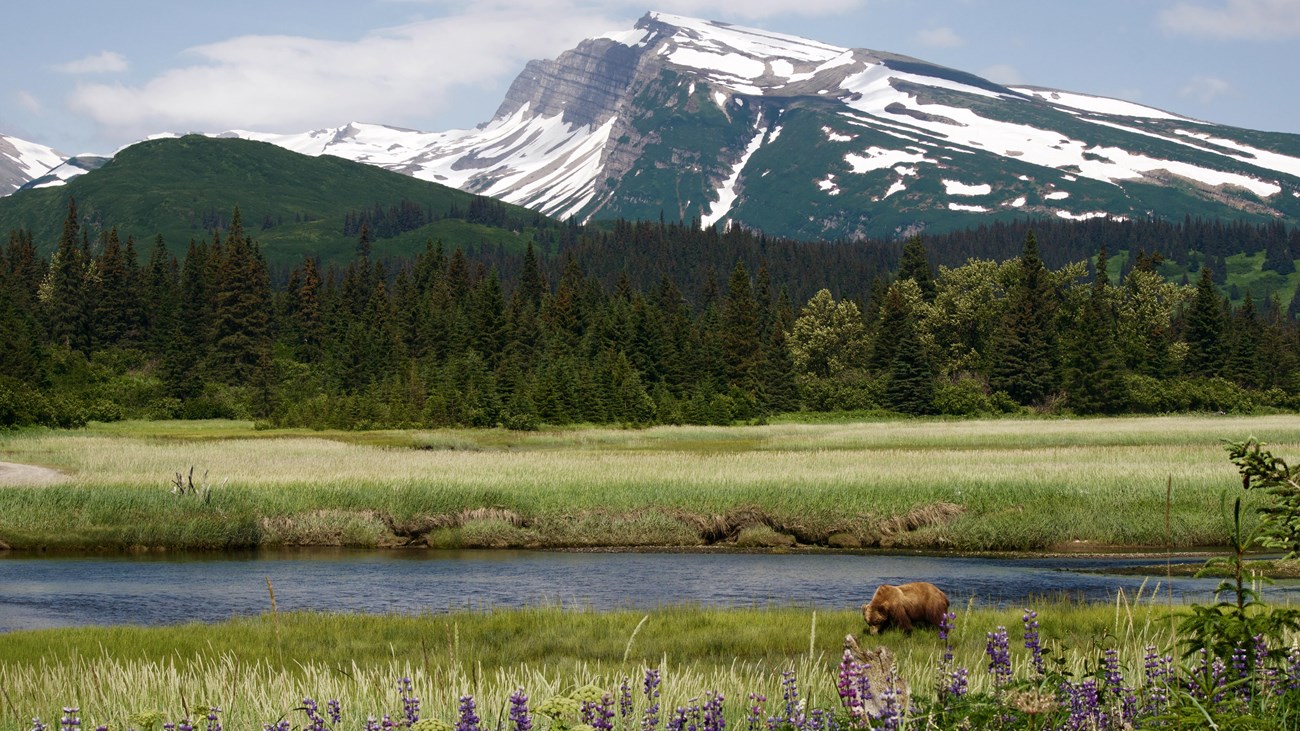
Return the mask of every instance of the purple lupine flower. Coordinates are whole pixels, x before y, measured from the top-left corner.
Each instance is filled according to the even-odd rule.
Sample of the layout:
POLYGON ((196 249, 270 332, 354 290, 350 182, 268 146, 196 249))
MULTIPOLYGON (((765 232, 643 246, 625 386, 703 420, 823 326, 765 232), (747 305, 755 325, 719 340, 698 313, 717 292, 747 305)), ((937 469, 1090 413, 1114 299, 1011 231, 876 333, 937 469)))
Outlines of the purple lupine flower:
POLYGON ((1068 702, 1070 712, 1065 728, 1075 731, 1086 729, 1097 729, 1106 728, 1105 714, 1102 709, 1096 680, 1091 677, 1077 684, 1064 682, 1061 689, 1068 702))
POLYGON ((1226 666, 1224 662, 1221 658, 1215 658, 1210 666, 1212 686, 1215 692, 1211 700, 1216 704, 1222 702, 1225 696, 1227 683, 1226 666))
POLYGON ((1041 676, 1045 675, 1045 667, 1038 629, 1039 625, 1037 620, 1038 612, 1026 608, 1022 618, 1024 629, 1024 647, 1030 651, 1033 666, 1037 675, 1041 676))
POLYGON ((193 726, 189 718, 184 718, 176 724, 176 731, 193 731, 193 726))
POLYGON ((659 698, 660 673, 658 669, 647 669, 643 688, 647 701, 647 706, 641 722, 641 731, 654 731, 659 723, 659 713, 660 709, 659 698))
POLYGON ((100 724, 96 726, 95 731, 109 731, 109 728, 107 724, 100 724))
POLYGON ((382 718, 382 727, 384 731, 388 731, 398 727, 398 724, 393 720, 389 714, 384 714, 382 718))
POLYGON ((879 718, 881 724, 880 728, 886 731, 899 731, 903 721, 903 709, 900 702, 900 694, 898 688, 898 677, 895 669, 891 669, 886 687, 880 694, 881 704, 881 712, 879 718))
POLYGON ((384 731, 378 720, 372 716, 367 716, 367 718, 364 727, 364 731, 384 731))
POLYGON ((830 724, 830 715, 820 708, 815 708, 809 714, 804 724, 799 731, 828 731, 830 724))
POLYGON ((702 731, 725 731, 726 724, 723 712, 724 695, 720 693, 706 692, 703 708, 703 717, 701 727, 702 731))
POLYGON ((626 720, 634 711, 631 687, 629 678, 624 677, 619 686, 619 712, 620 718, 626 722, 626 720))
POLYGON ((860 666, 850 650, 846 649, 843 654, 838 673, 837 689, 842 703, 856 719, 860 716, 862 704, 858 696, 858 689, 861 673, 860 666))
POLYGON ((675 711, 666 724, 666 731, 682 731, 686 728, 687 714, 687 709, 679 706, 675 711))
POLYGON ((60 720, 60 731, 74 731, 80 727, 81 723, 79 716, 79 707, 64 707, 62 716, 60 720))
POLYGON ((766 696, 762 694, 751 692, 748 697, 749 703, 747 710, 746 727, 746 731, 760 731, 763 727, 764 705, 767 700, 766 696))
POLYGON ((993 674, 995 687, 1001 687, 1010 682, 1012 672, 1009 648, 1009 638, 1005 627, 999 625, 995 631, 987 633, 986 654, 989 658, 988 671, 993 674))
POLYGON ((1106 691, 1114 698, 1120 697, 1123 693, 1123 676, 1120 670, 1117 650, 1113 648, 1107 648, 1104 653, 1103 666, 1105 674, 1106 691))
POLYGON ((518 689, 510 695, 509 700, 510 705, 509 718, 511 724, 510 731, 532 731, 532 722, 528 704, 529 699, 522 689, 518 689))
POLYGON ((459 715, 459 719, 456 727, 456 731, 479 731, 479 725, 480 719, 476 713, 476 707, 474 699, 471 695, 460 696, 459 715))
MULTIPOLYGON (((302 709, 307 716, 309 723, 305 728, 314 731, 323 731, 326 727, 325 719, 319 715, 317 702, 310 698, 304 698, 302 709)), ((177 731, 186 731, 178 728, 177 731)))
MULTIPOLYGON (((263 731, 291 731, 291 723, 286 719, 282 719, 274 724, 263 724, 263 731)), ((164 724, 164 730, 172 726, 172 731, 174 731, 174 726, 170 724, 164 724)))
POLYGON ((787 723, 797 728, 802 727, 804 719, 803 713, 799 699, 799 694, 796 675, 792 670, 783 671, 782 684, 785 716, 783 720, 787 723))
POLYGON ((419 712, 420 700, 412 693, 412 680, 408 677, 404 677, 398 680, 398 688, 402 699, 404 712, 407 719, 407 726, 412 725, 419 720, 419 712))
POLYGON ((582 715, 585 722, 598 731, 611 731, 613 726, 612 720, 615 715, 614 708, 614 702, 610 694, 605 693, 599 702, 584 702, 582 715))
POLYGON ((206 731, 223 731, 218 715, 222 713, 222 709, 214 706, 209 708, 206 718, 207 722, 206 731))
POLYGON ((42 723, 39 717, 33 717, 32 722, 31 731, 48 731, 48 728, 46 724, 42 723))
POLYGON ((341 703, 336 699, 327 700, 327 713, 332 723, 337 726, 341 723, 341 703))
POLYGON ((1156 715, 1162 712, 1169 700, 1169 682, 1172 677, 1172 657, 1166 656, 1162 657, 1158 655, 1156 647, 1152 645, 1146 647, 1144 656, 1145 690, 1146 703, 1143 711, 1145 715, 1156 715))
POLYGON ((944 689, 946 695, 953 698, 960 698, 966 695, 968 688, 968 670, 964 667, 957 667, 951 674, 947 683, 944 689))
POLYGON ((173 722, 164 722, 162 726, 163 731, 176 731, 176 724, 173 722))

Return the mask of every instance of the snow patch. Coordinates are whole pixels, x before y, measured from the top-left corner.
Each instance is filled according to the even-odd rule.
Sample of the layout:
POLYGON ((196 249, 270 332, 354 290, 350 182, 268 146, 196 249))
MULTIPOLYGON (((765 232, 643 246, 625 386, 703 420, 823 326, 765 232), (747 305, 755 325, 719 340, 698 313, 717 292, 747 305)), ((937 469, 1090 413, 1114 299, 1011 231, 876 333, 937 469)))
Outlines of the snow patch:
POLYGON ((1105 114, 1156 119, 1179 120, 1187 120, 1188 118, 1143 105, 1118 99, 1046 89, 1039 89, 1028 87, 1009 87, 1016 91, 1042 99, 1056 105, 1084 111, 1105 114))
POLYGON ((906 185, 900 180, 896 180, 887 191, 882 198, 882 200, 887 198, 898 192, 906 190, 906 185))
POLYGON ((969 196, 986 195, 991 193, 992 189, 990 184, 983 184, 971 185, 959 181, 947 179, 942 179, 947 195, 956 195, 969 196))
POLYGON ((816 181, 819 189, 825 192, 829 195, 834 196, 839 194, 840 190, 834 180, 834 174, 829 174, 826 179, 822 180, 816 181))
POLYGON ((821 128, 831 142, 847 142, 852 141, 854 137, 837 133, 829 127, 825 126, 821 128))
POLYGON ((1045 200, 1063 200, 1070 197, 1070 193, 1066 191, 1053 191, 1055 192, 1048 193, 1043 196, 1045 200))
POLYGON ((759 129, 751 140, 742 156, 733 168, 730 175, 717 191, 718 199, 701 218, 701 224, 705 227, 711 226, 730 211, 737 197, 735 186, 739 179, 742 171, 752 155, 762 146, 766 131, 759 129))
POLYGON ((727 97, 724 93, 719 91, 715 91, 713 97, 716 104, 721 108, 725 109, 726 105, 726 101, 727 97))
POLYGON ((947 204, 949 210, 957 211, 982 213, 989 212, 989 208, 983 206, 973 205, 965 205, 951 202, 947 204))
POLYGON ((782 126, 775 126, 768 134, 767 143, 774 142, 780 135, 782 131, 782 126))
MULTIPOLYGON (((1057 216, 1065 219, 1077 221, 1083 221, 1098 218, 1105 218, 1111 215, 1103 211, 1098 211, 1076 214, 1066 211, 1059 210, 1055 212, 1057 216)), ((1116 220, 1123 220, 1121 217, 1116 220)))
POLYGON ((937 163, 933 160, 925 158, 923 154, 900 150, 890 150, 872 146, 862 154, 850 153, 845 155, 844 160, 851 168, 853 172, 859 174, 882 169, 891 168, 901 163, 915 163, 924 162, 937 163))
POLYGON ((1019 208, 1024 206, 1027 201, 1026 197, 1022 196, 1012 201, 1008 204, 1010 207, 1019 208))

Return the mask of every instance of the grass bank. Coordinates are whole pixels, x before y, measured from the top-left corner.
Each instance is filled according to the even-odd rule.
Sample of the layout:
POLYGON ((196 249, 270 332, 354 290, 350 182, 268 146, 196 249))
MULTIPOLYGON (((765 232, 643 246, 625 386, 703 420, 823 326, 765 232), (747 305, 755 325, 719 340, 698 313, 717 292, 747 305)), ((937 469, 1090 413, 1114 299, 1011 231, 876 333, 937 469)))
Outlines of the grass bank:
POLYGON ((637 431, 587 429, 516 433, 497 430, 333 433, 257 430, 242 422, 127 422, 71 432, 27 431, 0 436, 0 460, 51 466, 70 477, 56 486, 0 489, 0 541, 16 549, 215 548, 293 545, 480 547, 685 546, 711 545, 929 548, 951 550, 1032 550, 1069 546, 1204 546, 1226 542, 1218 497, 1239 483, 1220 441, 1255 435, 1284 457, 1300 453, 1300 419, 1293 417, 1178 417, 1078 420, 912 421, 736 427, 662 427, 637 431), (169 492, 172 476, 191 467, 213 487, 210 500, 169 492), (1166 482, 1173 490, 1166 523, 1166 482))
MULTIPOLYGON (((765 694, 774 707, 782 698, 782 673, 792 669, 810 706, 833 707, 837 702, 835 673, 846 633, 861 634, 864 625, 857 611, 817 612, 804 608, 717 609, 674 607, 650 611, 596 612, 538 608, 416 616, 378 616, 298 613, 249 617, 211 625, 192 624, 152 628, 121 627, 65 629, 11 633, 0 638, 0 729, 31 729, 30 718, 55 719, 63 706, 79 707, 87 729, 101 723, 124 729, 129 714, 156 709, 175 721, 198 707, 221 706, 226 728, 258 728, 283 716, 302 724, 301 699, 340 699, 346 717, 342 728, 361 728, 366 713, 402 715, 396 680, 408 676, 427 716, 454 722, 459 696, 474 695, 487 729, 504 719, 508 694, 523 687, 536 704, 589 683, 612 693, 625 677, 638 689, 647 667, 662 670, 664 715, 709 691, 721 692, 728 700, 729 728, 743 728, 744 700, 751 691, 765 694)), ((1173 651, 1170 617, 1186 608, 1163 606, 1160 596, 1122 598, 1114 605, 1047 604, 1036 607, 1045 645, 1062 650, 1070 672, 1082 674, 1096 665, 1105 649, 1117 649, 1124 667, 1140 678, 1146 646, 1173 651)), ((986 633, 1004 625, 1018 648, 1022 635, 1020 611, 995 611, 956 606, 955 664, 969 668, 971 692, 989 691, 992 682, 985 668, 986 633)), ((865 646, 883 645, 893 650, 901 674, 918 697, 933 697, 937 665, 947 646, 932 629, 907 634, 887 633, 865 646)), ((1028 653, 1015 650, 1012 664, 1018 677, 1029 677, 1028 653)), ((638 718, 648 703, 636 692, 638 718)))

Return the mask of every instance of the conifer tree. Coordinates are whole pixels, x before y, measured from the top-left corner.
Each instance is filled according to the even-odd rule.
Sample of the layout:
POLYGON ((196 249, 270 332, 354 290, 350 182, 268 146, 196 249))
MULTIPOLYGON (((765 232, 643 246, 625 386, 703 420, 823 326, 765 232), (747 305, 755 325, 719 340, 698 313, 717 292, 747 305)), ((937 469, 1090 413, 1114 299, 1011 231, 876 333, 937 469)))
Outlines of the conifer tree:
POLYGON ((1259 319, 1252 295, 1247 291, 1241 306, 1230 317, 1224 368, 1224 376, 1246 388, 1259 388, 1264 385, 1263 366, 1260 360, 1261 343, 1263 339, 1263 326, 1259 319))
POLYGON ((1019 263, 1018 281, 1010 293, 1008 310, 995 336, 993 362, 989 378, 991 388, 1005 392, 1021 404, 1035 404, 1057 389, 1057 347, 1053 325, 1056 303, 1034 234, 1031 230, 1027 235, 1025 244, 1019 263))
POLYGON ((1207 377, 1219 375, 1223 367, 1225 322, 1223 315, 1223 304, 1215 286, 1211 270, 1207 267, 1202 269, 1195 296, 1188 311, 1185 337, 1188 349, 1184 364, 1184 373, 1194 376, 1207 377))
POLYGON ((52 343, 84 352, 87 347, 86 263, 83 257, 82 236, 75 199, 69 199, 68 209, 60 238, 45 280, 41 286, 40 297, 44 312, 46 330, 52 343))
POLYGON ((1078 321, 1065 375, 1065 382, 1070 406, 1078 413, 1117 413, 1125 407, 1127 400, 1123 376, 1122 363, 1116 336, 1117 320, 1107 269, 1107 252, 1103 246, 1097 260, 1095 275, 1078 321))
POLYGON ((237 207, 233 211, 213 290, 212 333, 211 361, 214 373, 223 382, 237 385, 250 383, 259 370, 269 369, 272 337, 270 328, 271 296, 268 272, 257 248, 244 234, 240 213, 237 207))
POLYGON ((888 371, 888 380, 885 392, 885 405, 898 412, 914 415, 932 414, 934 405, 934 377, 932 360, 918 333, 915 318, 900 281, 888 289, 882 309, 882 325, 881 336, 891 338, 895 343, 893 358, 888 371))
POLYGON ((924 299, 930 301, 934 299, 937 290, 932 270, 922 241, 919 235, 910 237, 904 245, 902 252, 898 277, 901 280, 910 279, 916 282, 924 299))
POLYGON ((742 262, 738 261, 728 281, 728 290, 723 305, 721 324, 720 342, 726 363, 726 375, 728 382, 756 395, 762 391, 759 374, 763 366, 763 352, 757 303, 754 298, 749 277, 742 262))

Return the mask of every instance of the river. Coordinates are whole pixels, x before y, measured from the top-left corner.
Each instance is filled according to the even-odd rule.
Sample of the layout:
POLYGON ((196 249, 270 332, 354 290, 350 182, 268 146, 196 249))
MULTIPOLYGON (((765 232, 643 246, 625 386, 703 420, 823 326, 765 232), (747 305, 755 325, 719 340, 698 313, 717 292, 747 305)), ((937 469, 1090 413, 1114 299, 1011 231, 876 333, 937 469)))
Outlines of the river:
MULTIPOLYGON (((50 557, 17 553, 0 554, 0 631, 88 625, 129 624, 151 625, 216 620, 270 611, 267 578, 273 585, 278 611, 307 610, 379 613, 412 613, 549 604, 597 609, 639 608, 688 603, 719 607, 789 605, 836 609, 855 607, 868 600, 876 585, 926 579, 942 587, 957 604, 1030 606, 1036 598, 1063 595, 1093 601, 1114 601, 1119 589, 1132 598, 1145 583, 1144 593, 1172 591, 1175 601, 1209 601, 1216 580, 1131 576, 1091 572, 1116 567, 1161 563, 1161 559, 1107 558, 996 558, 881 554, 607 553, 521 551, 379 551, 314 549, 231 554, 50 557)), ((1266 596, 1300 595, 1300 583, 1286 582, 1266 587, 1266 596)))

